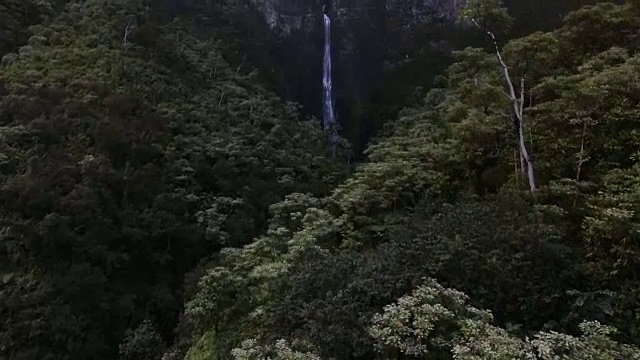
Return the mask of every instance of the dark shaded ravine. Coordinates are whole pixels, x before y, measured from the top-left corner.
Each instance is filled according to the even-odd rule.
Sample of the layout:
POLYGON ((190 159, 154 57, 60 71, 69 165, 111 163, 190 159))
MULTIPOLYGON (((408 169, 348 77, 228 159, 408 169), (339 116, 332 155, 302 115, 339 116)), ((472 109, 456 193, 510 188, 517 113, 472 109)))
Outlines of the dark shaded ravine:
MULTIPOLYGON (((156 0, 164 2, 169 17, 181 13, 190 12, 197 18, 217 18, 208 26, 228 27, 229 38, 239 43, 235 61, 252 65, 261 70, 262 75, 283 99, 301 104, 304 116, 323 117, 322 65, 323 61, 323 5, 332 18, 332 34, 333 90, 335 105, 335 117, 342 129, 340 134, 353 144, 357 156, 383 123, 393 119, 400 108, 413 105, 420 100, 435 78, 448 65, 450 50, 473 45, 487 45, 483 36, 458 29, 453 20, 462 0, 230 0, 226 3, 219 0, 156 0)), ((518 36, 538 30, 546 30, 558 25, 566 12, 597 0, 578 0, 559 3, 549 0, 526 1, 518 0, 506 0, 505 4, 516 19, 511 36, 518 36)))

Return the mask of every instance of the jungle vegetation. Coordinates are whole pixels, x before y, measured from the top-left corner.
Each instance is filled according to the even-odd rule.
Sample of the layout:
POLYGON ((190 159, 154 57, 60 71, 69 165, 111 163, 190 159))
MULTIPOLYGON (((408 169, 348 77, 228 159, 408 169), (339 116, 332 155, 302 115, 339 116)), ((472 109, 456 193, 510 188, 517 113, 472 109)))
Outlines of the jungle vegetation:
MULTIPOLYGON (((0 359, 247 360, 392 359, 595 360, 640 359, 640 54, 640 4, 603 2, 578 8, 552 27, 513 35, 519 23, 498 0, 467 0, 456 24, 482 41, 455 49, 434 82, 422 84, 426 94, 386 120, 363 154, 364 161, 354 164, 347 138, 334 156, 317 121, 303 117, 297 105, 280 100, 260 74, 260 64, 244 67, 226 24, 182 14, 167 20, 159 3, 142 0, 4 0, 0 10, 0 359)), ((215 14, 232 17, 234 10, 224 7, 215 14)))

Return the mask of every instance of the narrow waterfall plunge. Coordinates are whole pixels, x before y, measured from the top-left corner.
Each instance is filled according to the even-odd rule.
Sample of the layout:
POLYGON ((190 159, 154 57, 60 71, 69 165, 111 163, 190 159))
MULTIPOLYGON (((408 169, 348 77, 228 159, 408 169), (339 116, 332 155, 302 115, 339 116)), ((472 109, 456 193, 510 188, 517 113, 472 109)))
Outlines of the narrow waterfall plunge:
POLYGON ((324 48, 323 71, 323 126, 325 131, 328 135, 331 147, 334 152, 337 139, 337 133, 336 124, 333 106, 332 85, 331 47, 331 20, 324 10, 324 48))

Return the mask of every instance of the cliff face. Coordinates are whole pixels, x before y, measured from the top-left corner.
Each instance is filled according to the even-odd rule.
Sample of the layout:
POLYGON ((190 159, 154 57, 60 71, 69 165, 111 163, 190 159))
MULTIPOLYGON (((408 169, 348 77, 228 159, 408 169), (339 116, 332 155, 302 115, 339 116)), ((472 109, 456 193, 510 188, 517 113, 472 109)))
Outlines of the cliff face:
MULTIPOLYGON (((437 21, 451 19, 460 0, 330 0, 326 4, 328 13, 332 20, 333 80, 338 121, 346 128, 345 120, 351 117, 351 111, 356 105, 368 102, 373 92, 383 84, 385 71, 405 61, 424 46, 419 28, 437 21)), ((252 7, 261 14, 271 30, 279 35, 281 42, 278 49, 278 61, 282 67, 282 82, 281 93, 285 98, 297 101, 304 105, 308 113, 320 115, 321 99, 321 72, 323 33, 322 11, 325 0, 245 0, 251 2, 252 7)))
MULTIPOLYGON (((360 119, 366 123, 352 124, 352 110, 362 104, 379 101, 371 96, 382 87, 388 88, 389 75, 398 69, 405 74, 403 80, 408 86, 420 86, 429 87, 429 76, 411 79, 410 73, 420 71, 414 60, 422 55, 422 67, 426 56, 428 64, 440 55, 434 54, 453 46, 456 41, 458 46, 487 45, 482 33, 475 40, 468 34, 464 35, 464 42, 457 41, 452 20, 465 0, 243 0, 248 2, 264 19, 272 31, 278 34, 281 40, 278 63, 282 66, 282 88, 280 92, 286 98, 301 102, 310 114, 320 114, 321 99, 322 23, 322 9, 325 4, 332 19, 332 33, 334 90, 338 120, 344 128, 357 126, 365 130, 365 135, 358 129, 360 137, 368 138, 371 134, 370 118, 360 119)), ((516 19, 512 34, 520 36, 538 30, 548 30, 558 26, 567 13, 582 6, 594 3, 599 0, 505 0, 504 4, 516 19)))
MULTIPOLYGON (((464 0, 157 0, 172 8, 191 9, 192 15, 219 14, 212 26, 232 29, 229 38, 243 42, 238 61, 246 59, 264 71, 282 97, 302 104, 306 115, 321 116, 322 96, 323 6, 327 7, 332 23, 333 79, 337 120, 350 140, 362 143, 367 141, 376 126, 389 118, 398 107, 407 105, 405 100, 417 86, 428 88, 432 78, 444 68, 449 47, 487 44, 483 34, 460 34, 451 21, 464 0), (392 110, 385 114, 381 111, 392 106, 392 110)), ((597 0, 531 0, 506 0, 505 4, 517 19, 514 30, 519 35, 556 26, 568 11, 597 0)))
MULTIPOLYGON (((447 37, 435 34, 437 28, 451 18, 460 0, 153 0, 162 4, 169 18, 179 14, 188 14, 204 21, 205 27, 215 28, 217 34, 222 27, 228 41, 239 43, 237 61, 257 66, 284 99, 302 103, 304 114, 321 117, 322 111, 323 5, 332 19, 332 47, 333 77, 336 118, 343 128, 343 134, 353 142, 362 144, 370 137, 375 127, 370 115, 362 115, 363 107, 371 103, 372 95, 382 88, 391 71, 409 63, 420 53, 438 43, 435 39, 447 37), (360 113, 359 118, 354 120, 354 110, 360 113)), ((411 76, 413 83, 406 82, 406 88, 413 87, 417 83, 428 87, 430 80, 411 76)))

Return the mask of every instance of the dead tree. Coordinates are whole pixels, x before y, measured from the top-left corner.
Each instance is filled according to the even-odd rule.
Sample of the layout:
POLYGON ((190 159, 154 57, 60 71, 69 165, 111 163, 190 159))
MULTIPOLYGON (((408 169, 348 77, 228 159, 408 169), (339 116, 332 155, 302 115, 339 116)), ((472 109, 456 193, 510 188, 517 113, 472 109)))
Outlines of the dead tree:
POLYGON ((495 36, 493 32, 482 27, 475 19, 471 19, 473 23, 487 34, 491 39, 495 48, 495 52, 503 73, 508 90, 507 96, 512 104, 517 135, 518 137, 518 145, 522 162, 526 171, 527 176, 530 189, 533 193, 536 189, 536 184, 533 164, 526 146, 524 131, 524 109, 525 83, 524 78, 521 78, 520 89, 520 93, 518 97, 516 94, 514 84, 512 80, 507 66, 503 59, 495 36))

